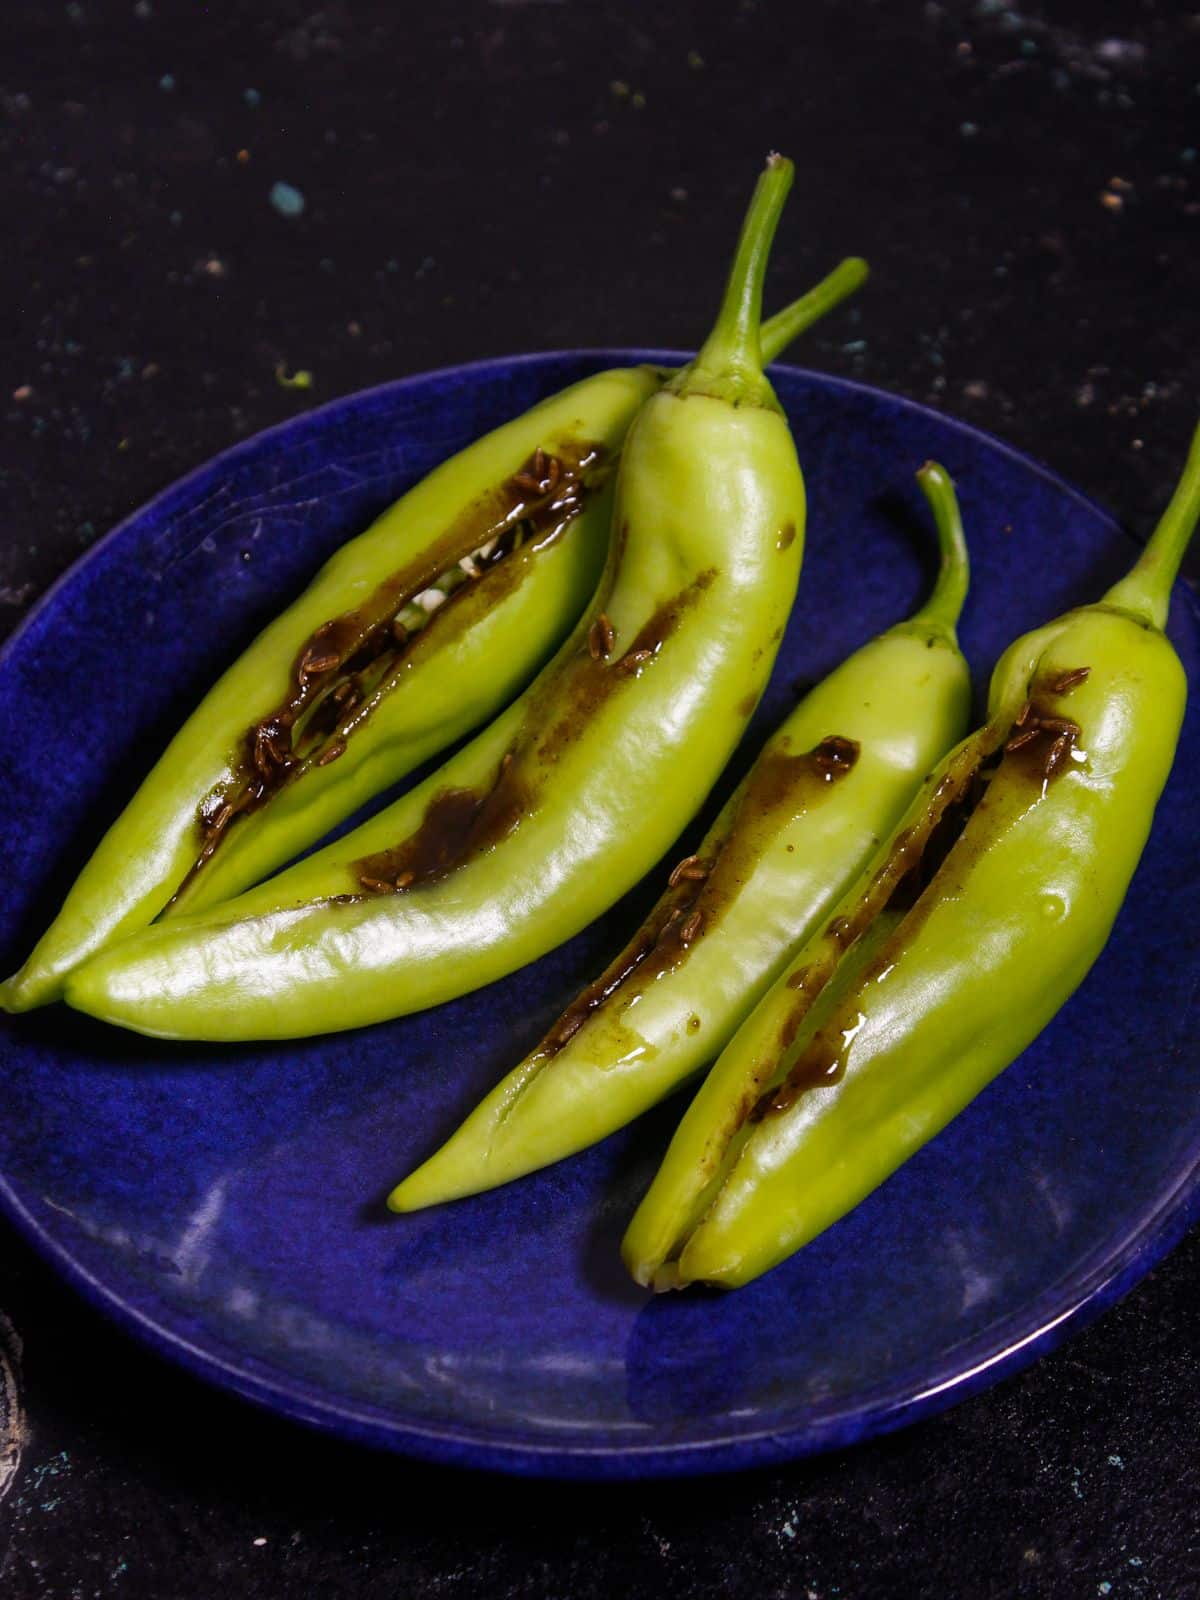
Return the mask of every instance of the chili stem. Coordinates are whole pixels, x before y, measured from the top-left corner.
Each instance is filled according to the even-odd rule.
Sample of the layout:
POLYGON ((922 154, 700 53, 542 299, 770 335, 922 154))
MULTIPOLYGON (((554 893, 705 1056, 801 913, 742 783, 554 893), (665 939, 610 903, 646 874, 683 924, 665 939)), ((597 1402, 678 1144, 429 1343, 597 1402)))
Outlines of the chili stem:
POLYGON ((913 618, 914 622, 939 624, 954 640, 957 625, 969 586, 970 574, 969 558, 954 484, 946 469, 936 462, 928 460, 916 474, 918 482, 932 511, 936 526, 941 560, 938 576, 930 596, 913 618))
POLYGON ((743 225, 717 319, 697 358, 666 386, 678 395, 721 392, 736 403, 764 387, 760 326, 763 283, 771 243, 795 172, 791 162, 773 152, 758 180, 743 225))
POLYGON ((811 290, 762 324, 759 331, 763 364, 774 362, 790 343, 862 286, 869 276, 869 265, 863 258, 851 257, 845 259, 811 290))
POLYGON ((1165 626, 1172 587, 1183 557, 1200 518, 1200 427, 1196 428, 1183 471, 1171 500, 1141 556, 1128 574, 1108 591, 1105 602, 1143 615, 1160 629, 1165 626))

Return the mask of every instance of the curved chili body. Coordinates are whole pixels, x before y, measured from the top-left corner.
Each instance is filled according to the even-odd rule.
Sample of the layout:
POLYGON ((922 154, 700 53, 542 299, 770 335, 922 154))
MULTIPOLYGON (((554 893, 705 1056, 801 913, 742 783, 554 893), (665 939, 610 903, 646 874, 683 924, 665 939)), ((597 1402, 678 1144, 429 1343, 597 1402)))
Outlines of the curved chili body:
POLYGON ((1171 580, 1200 507, 1200 433, 1179 493, 1139 566, 1100 603, 1070 613, 1010 646, 993 674, 988 723, 947 758, 825 933, 809 943, 735 1036, 696 1095, 625 1238, 624 1257, 637 1279, 667 1288, 697 1280, 736 1287, 768 1269, 846 1213, 952 1118, 1031 1042, 1079 984, 1103 947, 1141 854, 1177 742, 1187 692, 1182 666, 1161 630, 1171 580), (964 828, 938 864, 938 843, 957 808, 968 813, 964 828))
POLYGON ((759 183, 718 324, 697 360, 646 402, 626 442, 617 479, 611 559, 592 608, 562 652, 515 704, 431 778, 358 830, 254 891, 203 914, 179 916, 116 945, 73 974, 66 989, 70 1003, 114 1022, 159 1035, 214 1038, 288 1037, 356 1026, 430 1005, 500 977, 564 940, 606 908, 661 857, 719 775, 767 678, 794 595, 803 545, 804 491, 792 440, 758 359, 758 308, 766 251, 790 177, 790 164, 775 160, 759 183))
POLYGON ((916 616, 865 645, 818 685, 778 729, 693 856, 678 863, 649 918, 605 971, 568 1007, 536 1049, 493 1090, 444 1146, 397 1187, 388 1201, 393 1210, 408 1211, 494 1187, 585 1148, 641 1114, 715 1057, 800 944, 815 930, 898 819, 924 776, 966 728, 970 704, 970 674, 956 643, 955 624, 967 587, 966 553, 950 480, 930 463, 921 479, 938 512, 944 568, 935 594, 916 616))
MULTIPOLYGON (((0 987, 0 1006, 20 1011, 59 997, 66 974, 107 945, 149 924, 157 915, 199 911, 231 898, 303 852, 366 801, 492 717, 521 691, 571 631, 596 588, 608 551, 613 471, 632 418, 670 373, 645 367, 603 372, 555 395, 448 460, 328 561, 306 591, 254 641, 189 718, 96 851, 25 966, 0 987)), ((866 264, 853 257, 763 327, 763 349, 769 359, 865 281, 866 264)))
MULTIPOLYGON (((152 921, 184 884, 206 845, 205 803, 239 795, 257 775, 248 741, 278 708, 294 704, 306 650, 321 649, 320 632, 334 619, 353 617, 392 583, 398 603, 426 591, 436 577, 507 528, 520 508, 520 487, 504 490, 537 449, 578 460, 614 452, 643 402, 660 387, 661 375, 649 368, 606 372, 581 382, 478 441, 436 470, 328 561, 306 591, 258 636, 191 715, 97 849, 24 967, 3 986, 3 1004, 18 1011, 58 997, 66 974, 105 946, 152 921)), ((491 716, 522 687, 566 635, 596 586, 605 558, 610 497, 589 495, 554 527, 579 519, 570 536, 531 541, 435 614, 397 663, 404 692, 388 695, 337 760, 308 770, 304 781, 277 789, 284 801, 232 822, 227 838, 193 883, 195 901, 206 871, 227 891, 276 868, 374 793, 491 716), (282 825, 268 830, 261 825, 277 808, 282 825), (476 591, 494 601, 475 615, 476 591), (232 849, 230 873, 223 870, 222 850, 232 849)), ((313 677, 342 677, 338 665, 313 677)))

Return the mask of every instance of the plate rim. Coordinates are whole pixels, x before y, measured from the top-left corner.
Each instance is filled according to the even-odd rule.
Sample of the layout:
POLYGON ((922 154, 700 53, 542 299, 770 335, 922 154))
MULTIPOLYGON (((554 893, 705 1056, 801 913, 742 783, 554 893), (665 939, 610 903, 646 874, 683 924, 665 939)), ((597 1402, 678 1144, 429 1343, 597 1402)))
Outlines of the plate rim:
MULTIPOLYGON (((518 1444, 472 1430, 390 1420, 369 1408, 324 1398, 301 1379, 272 1382, 194 1343, 108 1287, 38 1223, 0 1173, 0 1211, 33 1248, 95 1310, 174 1367, 266 1411, 340 1439, 446 1467, 499 1472, 518 1477, 581 1481, 627 1481, 692 1477, 759 1468, 812 1457, 860 1444, 932 1417, 1022 1371, 1082 1331, 1139 1283, 1200 1219, 1200 1159, 1145 1225, 1129 1237, 1121 1251, 1096 1264, 1087 1291, 1016 1339, 964 1366, 965 1354, 995 1341, 990 1328, 955 1348, 946 1373, 915 1394, 897 1393, 903 1382, 885 1386, 878 1400, 848 1407, 823 1422, 751 1430, 714 1439, 581 1446, 518 1444)), ((1060 1291, 1062 1279, 1043 1292, 1043 1299, 1060 1291)), ((1015 1311, 1000 1327, 1020 1316, 1015 1311)))
MULTIPOLYGON (((936 1414, 1028 1366, 1088 1326, 1159 1264, 1200 1216, 1200 1156, 1129 1235, 1086 1273, 1059 1277, 1026 1306, 1028 1328, 1013 1338, 1020 1309, 955 1347, 925 1387, 911 1393, 911 1374, 901 1373, 824 1418, 703 1439, 566 1445, 508 1441, 502 1434, 390 1417, 383 1410, 324 1395, 317 1385, 274 1366, 270 1379, 222 1354, 220 1343, 204 1348, 100 1279, 30 1211, 4 1171, 0 1171, 0 1213, 65 1282, 118 1327, 177 1367, 263 1409, 331 1435, 434 1463, 528 1476, 597 1481, 679 1477, 743 1469, 807 1457, 876 1437, 936 1414)), ((113 526, 48 586, 0 646, 0 672, 63 589, 153 509, 236 465, 280 436, 320 429, 330 413, 439 380, 473 377, 566 361, 597 361, 613 366, 681 364, 690 353, 652 347, 588 347, 494 356, 427 370, 337 396, 235 442, 169 483, 113 526)), ((778 362, 771 369, 820 387, 866 396, 957 428, 1037 475, 1099 517, 1135 545, 1141 542, 1105 508, 1041 461, 970 421, 862 381, 778 362)), ((1174 586, 1196 623, 1200 623, 1200 597, 1184 578, 1174 586)))

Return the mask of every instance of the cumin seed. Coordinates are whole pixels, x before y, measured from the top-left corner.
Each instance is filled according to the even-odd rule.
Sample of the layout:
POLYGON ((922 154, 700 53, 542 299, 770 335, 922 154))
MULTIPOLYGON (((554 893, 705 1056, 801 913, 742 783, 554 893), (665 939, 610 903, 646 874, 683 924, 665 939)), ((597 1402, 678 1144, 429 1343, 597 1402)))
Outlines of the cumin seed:
POLYGON ((1052 692, 1059 695, 1067 694, 1073 689, 1083 683, 1090 675, 1090 667, 1085 666, 1068 671, 1064 673, 1052 683, 1051 688, 1052 692))

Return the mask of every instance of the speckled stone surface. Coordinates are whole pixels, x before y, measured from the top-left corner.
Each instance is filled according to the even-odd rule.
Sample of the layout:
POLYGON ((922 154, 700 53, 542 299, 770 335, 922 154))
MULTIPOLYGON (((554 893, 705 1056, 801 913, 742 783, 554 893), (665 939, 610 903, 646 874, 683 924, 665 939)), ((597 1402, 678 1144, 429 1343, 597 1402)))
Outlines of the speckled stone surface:
MULTIPOLYGON (((702 265, 718 258, 763 144, 779 144, 803 164, 775 283, 806 281, 848 249, 871 256, 877 281, 859 311, 809 338, 805 359, 965 414, 1043 458, 1142 532, 1166 493, 1195 411, 1197 32, 1185 7, 855 6, 680 8, 651 19, 616 6, 480 5, 402 19, 389 8, 274 6, 210 16, 184 5, 80 5, 11 8, 2 90, 13 231, 0 271, 21 318, 10 339, 1 460, 9 534, 0 546, 0 595, 11 618, 100 531, 215 450, 312 402, 399 374, 488 353, 586 343, 692 343, 713 299, 702 265), (278 364, 313 373, 312 389, 279 387, 278 364)), ((1020 1379, 906 1435, 807 1466, 671 1489, 537 1489, 419 1469, 313 1440, 217 1397, 132 1350, 6 1236, 0 1295, 4 1349, 23 1341, 28 1444, 0 1452, 6 1594, 597 1593, 1189 1595, 1197 1590, 1195 1237, 1102 1324, 1020 1379), (457 1530, 435 1531, 434 1508, 460 1508, 457 1530)), ((15 1385, 2 1384, 3 1417, 16 1417, 15 1385)))

